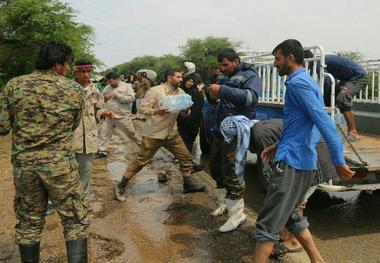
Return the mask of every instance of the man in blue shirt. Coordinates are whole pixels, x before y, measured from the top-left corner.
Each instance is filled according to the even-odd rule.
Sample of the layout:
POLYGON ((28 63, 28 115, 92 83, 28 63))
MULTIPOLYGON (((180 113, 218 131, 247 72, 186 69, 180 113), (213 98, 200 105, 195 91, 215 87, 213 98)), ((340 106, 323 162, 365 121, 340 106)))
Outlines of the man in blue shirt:
POLYGON ((319 141, 321 133, 326 143, 337 173, 343 179, 350 179, 354 174, 345 163, 342 144, 334 123, 330 117, 324 110, 323 98, 319 86, 303 67, 304 52, 299 40, 289 39, 278 45, 273 51, 275 58, 274 65, 278 70, 280 76, 287 75, 283 124, 283 131, 279 142, 264 149, 261 156, 262 160, 272 162, 273 171, 262 209, 259 214, 256 224, 256 246, 254 258, 254 263, 266 263, 273 247, 274 242, 278 240, 278 233, 285 227, 296 236, 307 252, 312 262, 324 262, 314 243, 310 232, 308 228, 309 224, 298 208, 311 184, 317 165, 316 145, 319 141))

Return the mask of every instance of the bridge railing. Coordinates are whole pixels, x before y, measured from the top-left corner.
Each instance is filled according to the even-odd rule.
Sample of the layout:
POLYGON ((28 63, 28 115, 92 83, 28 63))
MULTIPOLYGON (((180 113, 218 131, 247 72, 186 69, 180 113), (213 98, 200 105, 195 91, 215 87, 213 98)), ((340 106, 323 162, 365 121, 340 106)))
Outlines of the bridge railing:
MULTIPOLYGON (((243 61, 253 64, 257 67, 258 73, 262 81, 262 93, 259 100, 260 104, 284 104, 286 88, 285 84, 286 76, 280 76, 273 64, 274 60, 274 56, 269 52, 255 52, 246 50, 242 52, 245 54, 241 57, 243 61)), ((305 59, 305 68, 308 69, 309 74, 318 82, 323 95, 324 79, 326 77, 331 79, 332 86, 331 89, 331 106, 325 108, 334 118, 335 110, 335 82, 332 75, 324 72, 325 64, 325 52, 321 46, 312 46, 304 48, 314 53, 312 58, 305 59)))
POLYGON ((369 82, 365 89, 360 92, 359 95, 354 98, 354 101, 358 102, 371 103, 380 103, 380 60, 369 60, 365 61, 361 61, 360 64, 368 73, 369 82))

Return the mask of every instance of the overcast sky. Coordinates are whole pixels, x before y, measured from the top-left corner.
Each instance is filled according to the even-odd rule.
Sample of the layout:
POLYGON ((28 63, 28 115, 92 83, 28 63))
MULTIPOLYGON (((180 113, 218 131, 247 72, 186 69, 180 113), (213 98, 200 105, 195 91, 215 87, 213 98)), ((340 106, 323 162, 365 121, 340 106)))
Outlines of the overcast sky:
POLYGON ((380 1, 370 0, 260 0, 195 0, 189 1, 167 0, 64 0, 72 4, 77 13, 79 21, 90 25, 95 29, 96 37, 95 54, 105 63, 107 67, 126 62, 137 56, 150 55, 179 54, 178 47, 185 44, 188 38, 202 38, 209 36, 227 37, 234 41, 242 41, 247 47, 260 51, 271 50, 276 44, 288 38, 296 38, 305 46, 320 44, 329 52, 350 50, 362 52, 369 59, 380 58, 380 1))

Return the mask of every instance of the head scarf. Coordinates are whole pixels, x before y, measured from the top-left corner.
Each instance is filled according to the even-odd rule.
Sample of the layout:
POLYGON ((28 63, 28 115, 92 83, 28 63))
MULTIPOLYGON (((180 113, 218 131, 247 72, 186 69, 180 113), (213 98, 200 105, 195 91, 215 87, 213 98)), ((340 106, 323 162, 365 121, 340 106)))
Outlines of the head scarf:
POLYGON ((92 71, 94 69, 94 65, 92 64, 85 64, 81 65, 78 65, 73 67, 74 71, 92 71))
POLYGON ((183 76, 186 77, 194 73, 196 68, 195 64, 191 62, 184 62, 184 66, 187 70, 187 73, 183 76))

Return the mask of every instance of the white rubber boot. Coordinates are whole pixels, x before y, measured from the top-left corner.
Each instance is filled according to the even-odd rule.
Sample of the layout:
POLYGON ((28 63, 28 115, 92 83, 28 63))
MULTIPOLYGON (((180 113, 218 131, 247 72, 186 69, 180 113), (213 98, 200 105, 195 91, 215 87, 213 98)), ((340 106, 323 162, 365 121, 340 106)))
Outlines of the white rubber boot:
POLYGON ((233 230, 237 228, 238 226, 246 221, 246 216, 244 213, 244 202, 243 198, 237 200, 225 199, 226 205, 227 203, 228 213, 229 217, 225 224, 220 227, 219 230, 221 232, 228 232, 233 230))
POLYGON ((225 202, 226 190, 225 188, 218 188, 215 190, 215 194, 217 198, 218 202, 219 205, 217 209, 212 212, 211 215, 216 216, 218 216, 224 214, 227 210, 227 206, 225 202))

